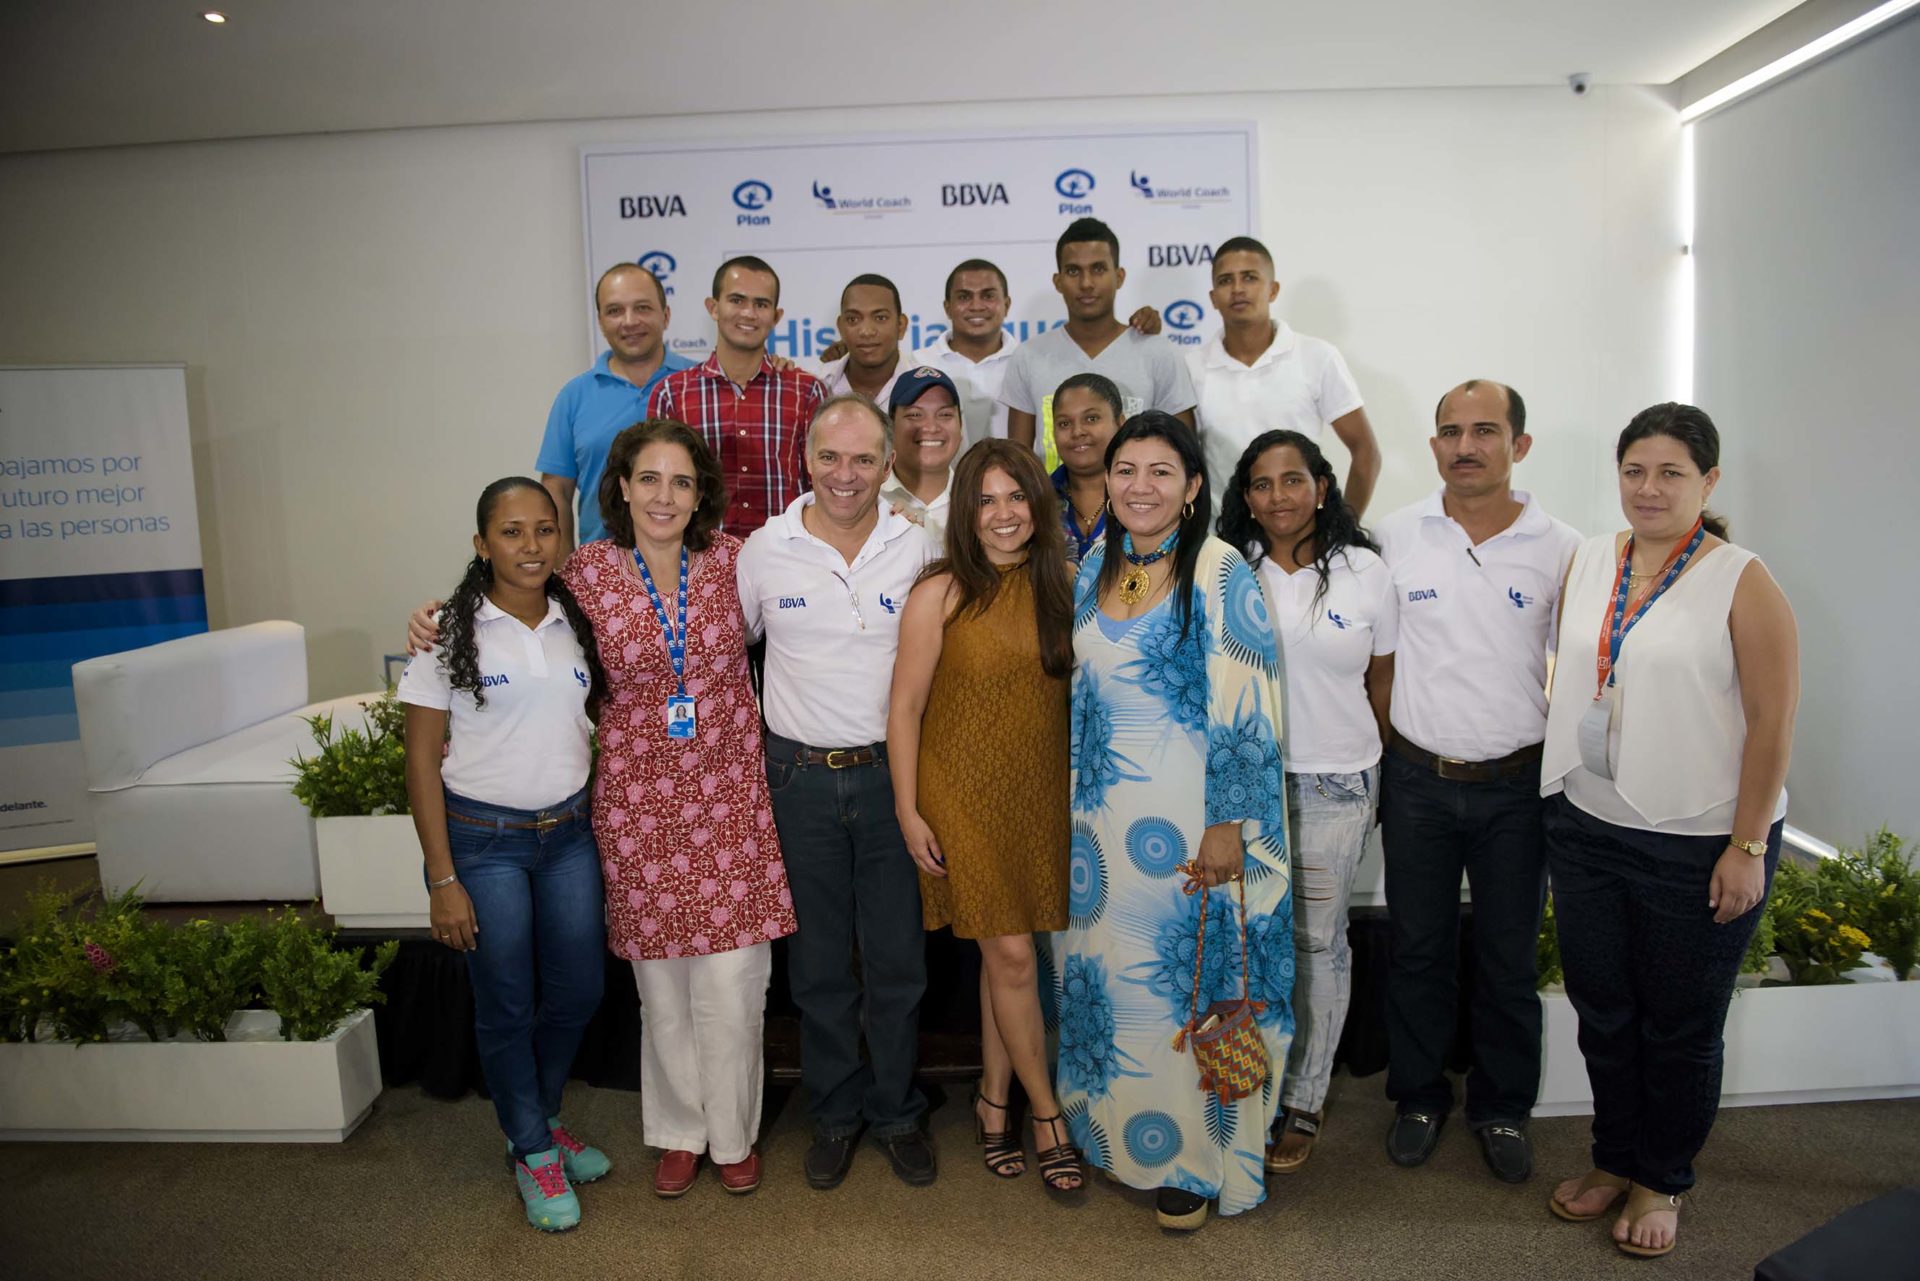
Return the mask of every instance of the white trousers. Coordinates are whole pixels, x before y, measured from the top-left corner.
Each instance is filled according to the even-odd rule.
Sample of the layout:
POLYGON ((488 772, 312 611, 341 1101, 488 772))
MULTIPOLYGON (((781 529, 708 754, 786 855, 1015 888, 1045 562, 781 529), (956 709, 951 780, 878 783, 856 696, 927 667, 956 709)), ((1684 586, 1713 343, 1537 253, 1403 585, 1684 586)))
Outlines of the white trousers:
POLYGON ((632 962, 641 1006, 641 1082, 644 1143, 655 1148, 707 1153, 716 1164, 733 1164, 748 1157, 760 1125, 762 1104, 764 1006, 771 973, 771 944, 764 943, 717 954, 632 962))

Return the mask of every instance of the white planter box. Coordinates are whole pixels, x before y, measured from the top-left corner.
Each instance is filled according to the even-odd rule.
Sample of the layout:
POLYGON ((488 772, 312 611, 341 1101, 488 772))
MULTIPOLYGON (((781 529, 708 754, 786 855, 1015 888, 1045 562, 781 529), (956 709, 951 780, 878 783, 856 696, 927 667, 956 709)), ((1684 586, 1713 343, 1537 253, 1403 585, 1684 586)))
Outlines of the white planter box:
POLYGON ((0 1044, 0 1140, 315 1142, 340 1142, 365 1118, 382 1087, 372 1011, 361 1008, 323 1041, 287 1042, 279 1039, 279 1016, 270 1011, 240 1011, 228 1025, 228 1042, 117 1040, 84 1046, 66 1042, 0 1044))
MULTIPOLYGON (((1721 1106, 1743 1106, 1920 1096, 1920 981, 1742 989, 1731 1002, 1725 1030, 1726 1060, 1721 1106)), ((1577 1017, 1564 994, 1542 993, 1545 1021, 1543 1073, 1536 1116, 1591 1115, 1591 1091, 1577 1041, 1577 1017)))
POLYGON ((320 887, 323 907, 342 929, 371 929, 427 928, 430 922, 429 896, 424 883, 421 852, 412 818, 406 814, 369 817, 336 817, 315 819, 320 887))

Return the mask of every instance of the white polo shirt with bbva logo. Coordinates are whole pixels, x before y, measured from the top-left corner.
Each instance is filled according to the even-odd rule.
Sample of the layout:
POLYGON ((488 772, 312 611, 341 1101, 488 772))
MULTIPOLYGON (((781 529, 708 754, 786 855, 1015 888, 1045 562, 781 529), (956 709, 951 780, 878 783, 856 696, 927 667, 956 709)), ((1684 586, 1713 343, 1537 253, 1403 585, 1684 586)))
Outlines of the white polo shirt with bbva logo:
POLYGON ((1560 586, 1581 538, 1571 527, 1544 512, 1528 492, 1511 491, 1524 508, 1512 525, 1477 546, 1444 509, 1441 491, 1386 518, 1373 530, 1392 575, 1399 617, 1390 721, 1400 736, 1436 755, 1467 761, 1494 760, 1541 741, 1545 735, 1547 658, 1555 646, 1554 622, 1560 586))
POLYGON ((875 527, 851 565, 839 551, 806 530, 801 512, 815 500, 808 491, 746 540, 737 568, 738 589, 749 636, 766 636, 763 710, 771 733, 819 748, 857 747, 884 740, 894 657, 898 646, 900 615, 915 579, 937 551, 921 527, 881 506, 875 527))

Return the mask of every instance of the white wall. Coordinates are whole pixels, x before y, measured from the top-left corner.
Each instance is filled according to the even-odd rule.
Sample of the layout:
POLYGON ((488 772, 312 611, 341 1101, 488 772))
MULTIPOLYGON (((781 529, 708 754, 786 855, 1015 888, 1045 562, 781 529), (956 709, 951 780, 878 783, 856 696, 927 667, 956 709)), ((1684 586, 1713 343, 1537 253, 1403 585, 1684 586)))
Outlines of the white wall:
MULTIPOLYGON (((314 136, 0 158, 0 362, 186 361, 211 613, 216 626, 287 616, 308 626, 315 697, 371 687, 411 605, 450 586, 468 552, 472 500, 486 481, 530 466, 551 395, 577 368, 586 339, 577 146, 585 143, 1085 122, 1254 119, 1260 128, 1262 236, 1280 259, 1283 315, 1345 349, 1388 453, 1376 513, 1414 499, 1435 482, 1426 443, 1438 394, 1468 376, 1509 380, 1526 394, 1538 443, 1519 480, 1579 527, 1618 523, 1605 449, 1632 411, 1675 392, 1673 298, 1678 279, 1678 135, 1671 109, 1650 90, 1601 88, 1578 100, 1560 88, 1309 93, 695 117, 314 136)), ((705 320, 683 303, 676 326, 705 320)))
POLYGON ((1920 91, 1920 20, 1912 18, 1697 124, 1698 399, 1722 431, 1724 480, 1715 501, 1732 519, 1734 537, 1763 555, 1795 607, 1801 633, 1803 690, 1790 788, 1790 822, 1831 843, 1855 843, 1883 821, 1910 838, 1920 835, 1920 791, 1915 785, 1920 698, 1912 654, 1920 624, 1914 557, 1920 538, 1913 479, 1919 474, 1920 336, 1920 91))

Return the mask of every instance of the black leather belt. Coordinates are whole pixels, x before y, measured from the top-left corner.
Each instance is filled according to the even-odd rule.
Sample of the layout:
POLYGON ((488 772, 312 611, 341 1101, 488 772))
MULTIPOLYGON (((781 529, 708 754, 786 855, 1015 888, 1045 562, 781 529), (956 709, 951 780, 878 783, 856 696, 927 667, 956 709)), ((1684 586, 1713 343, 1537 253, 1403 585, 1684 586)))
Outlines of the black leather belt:
POLYGON ((1480 761, 1468 761, 1441 756, 1427 751, 1408 741, 1396 731, 1391 736, 1388 747, 1395 755, 1449 781, 1488 782, 1522 775, 1539 763, 1543 753, 1543 743, 1532 744, 1500 758, 1480 761))
POLYGON ((853 748, 822 749, 770 734, 767 737, 767 751, 770 758, 791 761, 801 767, 825 765, 830 770, 873 765, 885 766, 886 761, 885 743, 881 742, 853 748))
POLYGON ((530 822, 515 822, 476 818, 463 815, 450 809, 445 812, 448 819, 479 827, 516 830, 548 831, 569 821, 585 821, 590 815, 590 806, 583 804, 569 811, 549 814, 530 822))

